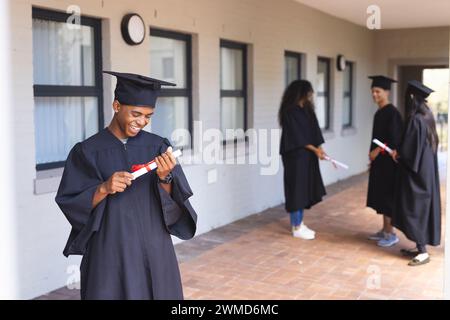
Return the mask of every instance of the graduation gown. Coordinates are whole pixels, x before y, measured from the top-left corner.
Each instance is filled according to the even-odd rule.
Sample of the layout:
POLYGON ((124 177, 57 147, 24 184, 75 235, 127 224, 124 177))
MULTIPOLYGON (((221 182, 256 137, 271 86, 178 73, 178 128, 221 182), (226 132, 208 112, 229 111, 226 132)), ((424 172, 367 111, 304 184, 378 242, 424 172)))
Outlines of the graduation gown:
POLYGON ((195 233, 197 216, 188 200, 193 194, 179 164, 173 169, 172 195, 168 194, 159 184, 156 171, 149 172, 135 180, 124 192, 109 195, 93 209, 92 199, 98 185, 105 181, 116 171, 130 171, 132 165, 147 163, 166 150, 170 144, 167 139, 142 131, 137 136, 129 138, 125 145, 106 128, 90 138, 75 145, 68 156, 59 189, 55 200, 71 225, 72 229, 64 251, 64 255, 84 255, 80 266, 81 276, 81 299, 183 299, 182 288, 178 265, 170 234, 174 235, 182 239, 192 238, 195 233))
POLYGON ((401 164, 399 167, 397 179, 395 210, 392 219, 392 224, 404 233, 407 238, 422 245, 431 245, 435 246, 440 244, 441 228, 441 218, 440 187, 438 170, 437 155, 433 150, 427 138, 427 127, 422 115, 416 114, 408 123, 401 146, 399 150, 399 160, 401 164))
POLYGON ((305 148, 306 145, 312 145, 318 147, 325 142, 324 140, 315 114, 308 114, 305 109, 296 106, 289 109, 282 120, 282 133, 280 145, 280 151, 284 168, 284 180, 285 208, 287 212, 293 212, 302 209, 308 209, 322 200, 322 198, 326 193, 320 171, 319 161, 316 155, 311 151, 305 148))
MULTIPOLYGON (((388 153, 384 152, 379 154, 375 160, 370 164, 367 200, 367 206, 373 208, 377 213, 385 215, 389 217, 392 215, 394 204, 394 185, 397 166, 388 153)), ((403 130, 403 125, 401 116, 398 110, 390 103, 376 112, 374 117, 372 137, 371 142, 375 138, 386 144, 393 150, 397 150, 401 141, 403 130)), ((370 152, 378 146, 372 142, 370 147, 370 152)))

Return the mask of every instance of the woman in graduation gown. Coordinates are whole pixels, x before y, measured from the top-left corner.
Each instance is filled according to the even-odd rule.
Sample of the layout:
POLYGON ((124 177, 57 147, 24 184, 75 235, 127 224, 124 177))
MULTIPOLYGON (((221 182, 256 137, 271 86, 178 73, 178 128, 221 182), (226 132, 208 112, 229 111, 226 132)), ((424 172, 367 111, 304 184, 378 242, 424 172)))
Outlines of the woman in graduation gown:
MULTIPOLYGON (((394 245, 400 241, 395 233, 391 224, 391 220, 394 204, 394 183, 397 165, 393 160, 388 153, 371 141, 369 157, 371 162, 370 166, 367 199, 367 206, 373 209, 383 217, 383 229, 369 236, 369 239, 377 241, 378 246, 385 247, 389 247, 394 245)), ((372 81, 371 89, 373 99, 378 106, 378 110, 375 114, 373 124, 372 140, 377 139, 389 146, 391 149, 396 150, 400 143, 402 135, 403 125, 400 113, 394 105, 389 102, 389 94, 392 85, 396 80, 383 76, 379 75, 369 77, 372 81)))
POLYGON ((392 218, 393 225, 403 232, 407 238, 416 243, 417 248, 406 250, 401 250, 403 254, 413 258, 409 263, 410 267, 427 263, 431 260, 426 249, 426 245, 436 246, 440 244, 441 230, 440 188, 437 157, 438 139, 434 117, 425 100, 433 90, 414 80, 408 82, 405 100, 406 106, 407 123, 400 149, 392 156, 400 162, 398 174, 397 190, 394 214, 392 218))
POLYGON ((167 151, 170 145, 168 140, 142 130, 147 124, 154 110, 158 88, 165 83, 138 75, 115 73, 109 73, 118 77, 113 106, 115 113, 110 125, 93 136, 75 145, 68 156, 63 175, 55 200, 73 227, 64 250, 64 255, 83 255, 80 268, 81 280, 81 299, 183 299, 180 273, 170 234, 185 240, 195 235, 197 216, 188 199, 193 195, 181 167, 167 151), (133 181, 130 172, 132 166, 147 163, 156 158, 159 167, 133 181))
POLYGON ((308 209, 322 200, 322 197, 326 194, 319 167, 319 159, 324 160, 325 153, 321 147, 324 141, 314 110, 314 106, 312 101, 313 91, 311 83, 305 80, 296 80, 289 85, 284 93, 279 111, 279 122, 282 129, 280 148, 284 169, 285 210, 290 214, 292 232, 294 237, 311 240, 315 238, 315 232, 307 227, 303 222, 303 210, 308 209))

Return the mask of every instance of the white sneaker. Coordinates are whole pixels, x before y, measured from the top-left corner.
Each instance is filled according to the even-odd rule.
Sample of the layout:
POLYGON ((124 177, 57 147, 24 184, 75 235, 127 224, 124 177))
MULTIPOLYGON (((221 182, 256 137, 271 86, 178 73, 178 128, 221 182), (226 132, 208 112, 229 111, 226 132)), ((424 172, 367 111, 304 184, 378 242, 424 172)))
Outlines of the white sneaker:
POLYGON ((301 227, 302 227, 306 230, 314 234, 315 236, 316 232, 315 231, 309 228, 302 222, 301 227))
POLYGON ((301 225, 300 228, 291 230, 294 237, 299 238, 306 240, 311 240, 315 239, 315 234, 303 227, 303 225, 301 225))

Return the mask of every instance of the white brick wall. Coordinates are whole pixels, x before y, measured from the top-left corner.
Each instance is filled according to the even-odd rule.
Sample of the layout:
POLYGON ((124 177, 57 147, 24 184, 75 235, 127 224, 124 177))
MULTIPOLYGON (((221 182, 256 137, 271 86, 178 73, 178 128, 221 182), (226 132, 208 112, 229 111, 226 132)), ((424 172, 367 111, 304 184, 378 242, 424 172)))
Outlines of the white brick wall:
MULTIPOLYGON (((11 2, 11 24, 13 71, 12 81, 15 112, 11 115, 14 126, 14 151, 11 158, 21 170, 16 178, 17 184, 14 189, 17 199, 13 212, 6 213, 16 218, 15 240, 18 292, 10 297, 30 298, 64 285, 67 279, 66 269, 68 265, 79 262, 78 258, 65 259, 61 252, 69 233, 70 227, 54 202, 55 193, 34 195, 33 182, 36 176, 34 135, 31 9, 33 5, 65 11, 69 5, 78 4, 83 14, 103 19, 103 67, 107 69, 149 74, 149 37, 139 47, 126 46, 120 35, 120 22, 123 15, 129 12, 138 12, 148 25, 193 34, 194 84, 194 120, 203 120, 203 129, 220 127, 219 96, 220 83, 219 38, 239 41, 251 44, 251 68, 249 89, 251 94, 249 121, 256 128, 277 128, 276 116, 284 84, 284 49, 306 53, 306 78, 315 83, 317 55, 332 57, 332 71, 335 70, 335 56, 342 54, 355 63, 354 114, 356 134, 343 136, 341 130, 342 74, 333 71, 332 86, 333 133, 329 134, 325 147, 329 154, 350 165, 350 171, 336 171, 327 163, 322 164, 323 179, 328 184, 365 170, 373 114, 376 109, 370 99, 368 75, 374 72, 375 33, 288 0, 155 0, 151 1, 75 0, 15 0, 11 2)), ((258 167, 248 165, 226 166, 188 165, 185 170, 194 192, 192 203, 199 215, 198 234, 283 202, 282 170, 275 176, 260 176, 258 167), (213 185, 207 185, 207 171, 217 167, 219 180, 213 185)), ((105 76, 105 122, 111 117, 110 105, 114 84, 105 76)))

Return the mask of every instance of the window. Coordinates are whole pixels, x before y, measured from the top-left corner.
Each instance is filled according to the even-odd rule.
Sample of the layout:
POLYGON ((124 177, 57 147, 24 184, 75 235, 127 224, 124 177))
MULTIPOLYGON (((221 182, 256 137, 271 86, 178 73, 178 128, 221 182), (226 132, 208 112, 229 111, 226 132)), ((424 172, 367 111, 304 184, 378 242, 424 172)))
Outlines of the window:
POLYGON ((343 80, 343 120, 343 128, 352 127, 353 123, 353 119, 352 115, 353 111, 353 63, 346 61, 346 67, 344 71, 343 80))
POLYGON ((33 8, 32 15, 33 45, 33 56, 35 140, 36 146, 36 170, 43 170, 62 167, 71 148, 77 143, 98 132, 99 128, 103 127, 102 99, 101 32, 100 20, 91 18, 81 17, 81 25, 77 26, 67 23, 68 14, 33 8))
POLYGON ((285 51, 285 85, 286 87, 293 81, 301 78, 301 70, 302 54, 294 52, 285 51))
POLYGON ((150 73, 152 77, 166 81, 175 83, 177 87, 163 87, 157 102, 157 107, 151 121, 151 131, 163 137, 170 139, 173 145, 179 148, 189 148, 192 143, 192 95, 191 40, 190 35, 150 28, 150 73), (183 129, 186 134, 178 135, 172 137, 172 133, 178 129, 183 129))
POLYGON ((247 52, 246 45, 225 40, 221 40, 220 45, 220 59, 221 67, 220 71, 221 79, 221 88, 220 92, 221 104, 220 116, 221 120, 221 129, 226 141, 230 139, 225 136, 227 129, 238 130, 242 131, 242 135, 237 131, 238 135, 234 137, 234 142, 238 139, 244 139, 243 133, 247 128, 247 115, 246 111, 247 105, 247 87, 246 56, 247 52))
POLYGON ((323 129, 330 129, 330 58, 325 58, 319 57, 318 62, 318 67, 316 83, 316 99, 315 103, 316 109, 316 113, 320 128, 323 129))

